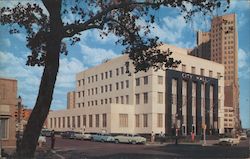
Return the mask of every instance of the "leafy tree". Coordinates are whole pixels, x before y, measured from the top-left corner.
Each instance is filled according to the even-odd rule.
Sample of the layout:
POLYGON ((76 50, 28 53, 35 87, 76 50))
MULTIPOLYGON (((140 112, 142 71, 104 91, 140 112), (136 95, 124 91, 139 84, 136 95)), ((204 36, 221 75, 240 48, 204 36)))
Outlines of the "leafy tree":
POLYGON ((112 33, 118 37, 117 44, 121 44, 125 48, 123 52, 129 55, 135 66, 135 71, 147 71, 151 66, 155 69, 168 68, 181 62, 170 57, 171 52, 164 52, 157 47, 163 43, 158 41, 158 37, 149 36, 150 30, 150 25, 155 22, 155 16, 153 11, 161 8, 159 7, 170 7, 177 8, 186 15, 183 17, 188 21, 196 12, 208 13, 221 6, 221 2, 218 0, 152 0, 74 0, 42 0, 42 3, 45 7, 47 11, 44 10, 38 5, 29 1, 25 4, 18 3, 14 8, 4 7, 0 8, 0 21, 1 25, 10 25, 10 34, 18 33, 22 27, 26 30, 26 35, 27 47, 31 50, 31 54, 27 58, 27 65, 34 66, 36 65, 44 67, 38 94, 34 108, 31 114, 21 142, 21 148, 18 152, 19 158, 31 158, 34 154, 37 142, 41 129, 50 109, 54 88, 59 67, 59 63, 60 53, 67 54, 66 44, 62 40, 68 38, 72 45, 80 41, 80 35, 85 31, 93 29, 99 30, 101 36, 106 36, 112 33), (70 23, 64 22, 62 18, 69 14, 73 14, 76 20, 70 23), (139 20, 144 21, 146 25, 140 25, 139 20))

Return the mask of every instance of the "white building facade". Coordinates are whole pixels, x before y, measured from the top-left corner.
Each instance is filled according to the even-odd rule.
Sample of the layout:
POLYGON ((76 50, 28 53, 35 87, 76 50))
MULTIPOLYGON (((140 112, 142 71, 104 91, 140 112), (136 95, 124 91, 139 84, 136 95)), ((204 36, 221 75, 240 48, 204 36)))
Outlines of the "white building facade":
POLYGON ((209 132, 220 133, 224 133, 224 82, 223 78, 224 69, 223 65, 207 60, 187 55, 187 50, 168 45, 163 45, 161 49, 167 50, 168 48, 173 52, 172 57, 183 62, 176 68, 168 69, 165 71, 161 70, 155 71, 152 69, 146 72, 142 72, 134 73, 132 61, 125 55, 116 58, 84 71, 76 74, 75 106, 65 110, 51 111, 48 116, 48 127, 57 131, 65 131, 69 130, 93 133, 98 132, 106 132, 114 134, 127 133, 150 134, 153 132, 157 134, 163 132, 170 134, 177 127, 183 135, 187 135, 193 132, 197 134, 201 134, 201 129, 206 127, 209 132))

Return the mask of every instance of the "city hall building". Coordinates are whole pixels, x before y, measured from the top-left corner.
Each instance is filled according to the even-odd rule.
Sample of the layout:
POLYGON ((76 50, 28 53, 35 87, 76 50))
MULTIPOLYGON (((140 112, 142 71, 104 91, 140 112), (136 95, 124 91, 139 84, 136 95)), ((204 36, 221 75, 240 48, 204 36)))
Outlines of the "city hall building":
POLYGON ((170 68, 166 70, 161 70, 155 71, 151 69, 146 72, 142 72, 134 73, 134 68, 131 60, 129 60, 128 55, 124 55, 105 62, 97 66, 76 74, 76 90, 68 93, 68 105, 66 110, 58 110, 50 112, 48 118, 48 128, 57 131, 65 131, 69 130, 86 132, 90 133, 101 132, 106 132, 114 134, 127 133, 136 133, 146 135, 153 133, 158 134, 162 132, 171 135, 177 127, 182 135, 188 135, 192 132, 200 136, 204 127, 208 133, 224 133, 224 77, 224 66, 218 63, 192 56, 187 54, 187 50, 168 45, 162 45, 161 49, 166 50, 170 49, 173 53, 171 56, 175 59, 181 60, 182 63, 176 68, 170 68))

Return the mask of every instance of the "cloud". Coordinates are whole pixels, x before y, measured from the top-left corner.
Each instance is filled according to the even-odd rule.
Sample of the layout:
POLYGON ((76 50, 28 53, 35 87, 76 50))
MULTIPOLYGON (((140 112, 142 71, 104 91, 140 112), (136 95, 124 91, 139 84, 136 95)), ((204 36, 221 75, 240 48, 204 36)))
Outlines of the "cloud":
POLYGON ((11 45, 11 43, 9 39, 7 38, 5 39, 0 39, 0 46, 10 47, 11 45))
POLYGON ((244 51, 244 50, 240 48, 238 52, 238 61, 239 73, 239 77, 241 78, 248 79, 250 78, 249 73, 250 75, 250 67, 249 63, 250 59, 250 55, 249 51, 248 53, 244 51))
POLYGON ((26 40, 26 35, 23 33, 16 33, 18 34, 13 34, 14 38, 15 37, 22 42, 25 42, 26 40))
MULTIPOLYGON (((0 51, 0 77, 9 78, 13 78, 18 80, 18 95, 22 96, 24 105, 31 107, 33 107, 35 103, 43 70, 43 67, 30 67, 25 65, 26 61, 25 57, 18 57, 13 54, 8 52, 4 52, 0 51)), ((75 85, 75 74, 86 69, 81 62, 75 58, 61 58, 60 61, 60 66, 55 87, 54 95, 52 99, 58 102, 52 102, 52 108, 57 107, 62 107, 66 106, 66 101, 67 97, 66 96, 67 92, 73 90, 75 85), (62 100, 59 103, 58 100, 62 100)))
POLYGON ((92 48, 82 43, 79 43, 79 44, 81 51, 81 52, 83 56, 83 61, 88 65, 93 66, 99 64, 104 60, 106 59, 110 59, 115 57, 118 55, 114 53, 113 50, 109 49, 108 50, 101 48, 92 48))

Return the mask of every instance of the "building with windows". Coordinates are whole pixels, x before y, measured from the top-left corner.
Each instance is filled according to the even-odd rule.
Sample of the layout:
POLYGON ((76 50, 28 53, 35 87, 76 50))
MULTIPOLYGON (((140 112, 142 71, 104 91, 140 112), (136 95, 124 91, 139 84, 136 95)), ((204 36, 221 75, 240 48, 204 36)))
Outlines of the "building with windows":
POLYGON ((226 131, 229 132, 233 129, 238 129, 242 126, 240 125, 239 106, 239 93, 238 70, 238 40, 237 23, 236 14, 226 14, 228 15, 218 16, 213 18, 211 24, 211 28, 210 32, 205 32, 197 31, 197 47, 190 52, 189 54, 199 57, 211 60, 224 65, 225 69, 224 75, 225 85, 224 89, 225 97, 225 119, 224 126, 226 131))
POLYGON ((18 101, 17 96, 17 80, 11 79, 0 78, 0 140, 1 144, 0 146, 3 146, 3 148, 10 147, 14 147, 16 144, 16 127, 15 116, 14 116, 18 101))
POLYGON ((163 132, 168 134, 172 134, 174 128, 179 128, 184 136, 193 132, 200 136, 202 128, 207 127, 208 132, 220 133, 224 133, 224 91, 224 78, 224 66, 215 62, 188 55, 187 50, 168 45, 163 45, 161 49, 166 50, 170 49, 173 53, 171 56, 175 59, 179 59, 183 62, 176 68, 155 71, 151 69, 146 72, 142 72, 134 73, 134 68, 132 62, 126 54, 108 61, 97 66, 76 74, 75 106, 65 110, 59 110, 50 112, 48 116, 48 128, 57 131, 64 131, 69 130, 91 132, 106 132, 115 134, 124 133, 138 133, 144 135, 151 134, 152 131, 157 134, 163 132))

